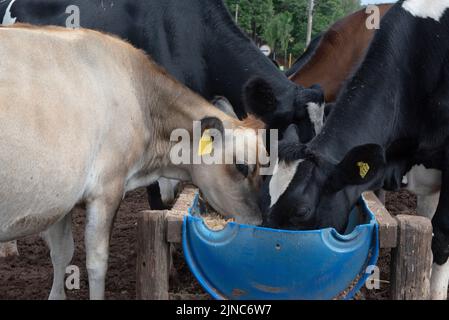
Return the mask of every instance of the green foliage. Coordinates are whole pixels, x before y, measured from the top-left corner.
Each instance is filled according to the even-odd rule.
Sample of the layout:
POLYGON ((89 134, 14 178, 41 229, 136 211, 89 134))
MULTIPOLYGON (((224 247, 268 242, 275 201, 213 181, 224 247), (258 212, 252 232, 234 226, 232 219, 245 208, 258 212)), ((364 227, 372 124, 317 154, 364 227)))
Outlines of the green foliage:
POLYGON ((341 0, 341 6, 345 15, 356 11, 360 9, 361 6, 360 1, 361 0, 341 0))
MULTIPOLYGON (((294 57, 298 57, 305 50, 306 44, 308 0, 225 0, 226 4, 234 17, 236 13, 236 6, 239 5, 238 24, 255 40, 262 39, 277 52, 287 57, 288 53, 292 53, 294 57)), ((327 29, 335 21, 361 8, 360 0, 315 0, 313 27, 312 37, 316 36, 327 29)))
POLYGON ((280 13, 274 16, 270 19, 265 27, 264 32, 262 36, 263 38, 271 48, 277 48, 286 55, 291 39, 292 41, 291 33, 294 27, 292 20, 293 19, 292 14, 288 12, 283 12, 285 13, 280 13))
POLYGON ((276 16, 278 16, 280 29, 279 34, 279 46, 280 50, 284 53, 284 59, 287 60, 288 49, 290 44, 293 40, 291 34, 293 30, 294 26, 292 22, 292 14, 288 12, 283 12, 285 13, 280 13, 276 16))
POLYGON ((235 15, 237 5, 238 3, 239 7, 238 24, 254 38, 259 35, 263 34, 265 25, 271 18, 274 14, 274 10, 272 0, 225 0, 225 1, 233 16, 235 15))

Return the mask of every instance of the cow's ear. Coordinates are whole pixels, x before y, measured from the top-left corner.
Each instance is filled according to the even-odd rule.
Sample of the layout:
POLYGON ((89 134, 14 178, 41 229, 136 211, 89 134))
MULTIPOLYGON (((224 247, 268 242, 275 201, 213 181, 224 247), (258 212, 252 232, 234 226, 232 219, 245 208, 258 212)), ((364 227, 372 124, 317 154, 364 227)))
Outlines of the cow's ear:
POLYGON ((305 158, 305 154, 306 146, 301 144, 300 140, 297 125, 291 124, 284 133, 283 138, 279 143, 278 150, 279 158, 287 162, 295 161, 301 159, 305 158))
POLYGON ((212 100, 212 104, 217 108, 228 115, 236 119, 238 119, 238 117, 236 114, 232 105, 228 99, 222 96, 217 96, 212 100))
POLYGON ((203 133, 207 130, 213 129, 217 130, 221 133, 225 132, 224 131, 224 129, 223 122, 219 119, 215 117, 206 117, 201 120, 201 134, 205 134, 203 133))
POLYGON ((198 143, 198 155, 201 156, 209 155, 213 153, 215 149, 221 147, 223 132, 224 134, 224 128, 223 124, 221 120, 215 117, 208 117, 201 120, 201 137, 198 143))
POLYGON ((386 165, 384 149, 380 145, 374 144, 368 144, 353 148, 336 167, 330 179, 330 185, 334 191, 340 190, 347 186, 354 185, 362 185, 371 182, 386 165))
POLYGON ((299 144, 300 142, 299 134, 298 130, 299 130, 297 126, 295 124, 291 124, 284 133, 282 141, 288 143, 295 143, 299 144))
POLYGON ((272 87, 267 81, 261 78, 257 77, 248 81, 244 88, 244 93, 243 91, 244 99, 244 103, 247 110, 261 118, 265 121, 276 109, 277 105, 277 100, 272 87))

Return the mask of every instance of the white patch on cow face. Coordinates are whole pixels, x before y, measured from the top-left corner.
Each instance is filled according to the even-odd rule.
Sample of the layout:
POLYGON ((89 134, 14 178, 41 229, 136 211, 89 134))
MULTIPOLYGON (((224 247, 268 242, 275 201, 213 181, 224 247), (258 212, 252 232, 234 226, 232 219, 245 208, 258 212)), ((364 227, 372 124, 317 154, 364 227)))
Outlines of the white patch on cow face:
POLYGON ((314 126, 315 134, 319 134, 321 131, 323 127, 324 123, 324 103, 323 105, 319 105, 315 103, 311 102, 310 101, 307 105, 307 109, 309 116, 310 120, 314 126))
POLYGON ((278 160, 275 167, 274 172, 269 185, 269 192, 271 200, 270 208, 274 206, 287 189, 288 188, 296 173, 299 164, 305 160, 298 160, 288 164, 285 162, 280 162, 278 160))
POLYGON ((449 0, 407 0, 401 5, 406 11, 410 12, 413 16, 423 18, 430 18, 439 21, 449 6, 449 0))
POLYGON ((2 25, 6 26, 11 25, 12 25, 16 22, 17 18, 15 16, 14 19, 11 15, 11 10, 12 6, 15 2, 17 0, 12 0, 9 4, 7 8, 4 16, 2 21, 2 25))

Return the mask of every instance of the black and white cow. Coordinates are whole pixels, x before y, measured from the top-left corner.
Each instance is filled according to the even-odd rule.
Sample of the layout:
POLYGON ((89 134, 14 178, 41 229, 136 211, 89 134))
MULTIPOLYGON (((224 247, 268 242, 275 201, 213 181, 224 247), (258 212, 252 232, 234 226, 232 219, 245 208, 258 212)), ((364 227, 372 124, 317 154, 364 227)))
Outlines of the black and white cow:
MULTIPOLYGON (((319 88, 305 89, 289 81, 270 60, 266 58, 247 36, 235 25, 222 0, 152 0, 148 1, 128 0, 0 0, 0 18, 3 25, 21 22, 42 25, 55 25, 66 26, 67 19, 72 24, 71 18, 73 5, 79 9, 81 27, 103 31, 120 36, 150 54, 155 61, 162 66, 179 81, 209 100, 216 96, 225 96, 230 101, 239 117, 244 117, 249 109, 263 117, 270 128, 285 129, 286 125, 295 121, 301 128, 303 142, 309 141, 315 133, 308 111, 312 111, 312 120, 322 117, 323 94, 319 88)), ((173 200, 173 182, 165 180, 160 184, 165 202, 173 200)), ((151 204, 154 209, 163 209, 159 197, 154 195, 159 192, 158 185, 153 185, 150 189, 151 204)))
POLYGON ((382 188, 397 190, 405 183, 408 188, 422 196, 430 195, 433 200, 441 189, 436 212, 427 212, 433 219, 434 236, 432 246, 434 257, 431 288, 432 299, 446 299, 449 275, 449 40, 449 0, 402 0, 397 3, 385 17, 363 62, 347 84, 320 133, 307 146, 300 142, 297 129, 294 125, 290 126, 279 146, 279 160, 274 175, 265 183, 261 206, 264 213, 265 226, 301 229, 334 227, 341 232, 345 229, 348 219, 348 214, 363 191, 382 188))

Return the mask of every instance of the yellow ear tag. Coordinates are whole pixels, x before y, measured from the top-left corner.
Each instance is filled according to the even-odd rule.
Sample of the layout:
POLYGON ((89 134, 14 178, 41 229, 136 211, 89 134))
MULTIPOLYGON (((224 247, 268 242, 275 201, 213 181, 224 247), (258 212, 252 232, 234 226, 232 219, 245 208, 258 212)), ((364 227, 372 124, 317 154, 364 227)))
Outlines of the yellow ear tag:
POLYGON ((212 153, 213 149, 213 143, 212 138, 210 135, 210 134, 209 130, 206 130, 201 138, 199 142, 198 153, 199 156, 208 155, 209 155, 212 153))
POLYGON ((364 179, 369 172, 370 168, 369 164, 364 162, 358 162, 357 165, 359 167, 360 171, 359 173, 361 177, 362 178, 364 179))

